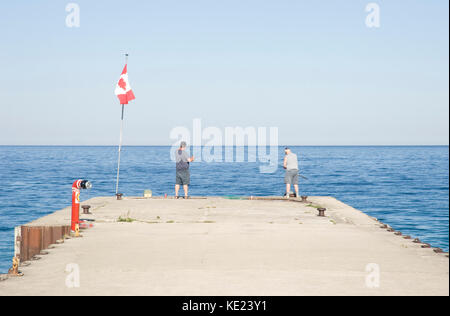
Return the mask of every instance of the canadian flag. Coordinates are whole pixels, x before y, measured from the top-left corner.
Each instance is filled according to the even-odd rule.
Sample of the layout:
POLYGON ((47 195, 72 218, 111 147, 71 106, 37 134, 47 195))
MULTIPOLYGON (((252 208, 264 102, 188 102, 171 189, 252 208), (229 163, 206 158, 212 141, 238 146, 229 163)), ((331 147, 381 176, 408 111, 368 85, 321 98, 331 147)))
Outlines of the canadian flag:
POLYGON ((115 93, 119 99, 121 105, 122 104, 128 104, 128 102, 134 100, 135 98, 133 91, 131 89, 128 78, 127 68, 127 64, 126 64, 123 70, 115 89, 115 93))

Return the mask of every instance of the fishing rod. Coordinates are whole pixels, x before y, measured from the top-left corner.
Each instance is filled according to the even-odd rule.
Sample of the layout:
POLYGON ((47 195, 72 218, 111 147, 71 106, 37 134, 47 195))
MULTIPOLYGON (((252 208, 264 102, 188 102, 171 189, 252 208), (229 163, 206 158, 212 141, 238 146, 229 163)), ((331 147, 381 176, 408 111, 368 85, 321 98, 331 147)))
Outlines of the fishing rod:
MULTIPOLYGON (((305 180, 309 180, 310 179, 306 177, 299 173, 298 175, 300 175, 298 176, 305 180)), ((287 169, 283 166, 285 165, 279 165, 282 167, 285 169, 287 169)))
POLYGON ((300 177, 306 180, 310 180, 308 178, 300 174, 299 175, 300 177))

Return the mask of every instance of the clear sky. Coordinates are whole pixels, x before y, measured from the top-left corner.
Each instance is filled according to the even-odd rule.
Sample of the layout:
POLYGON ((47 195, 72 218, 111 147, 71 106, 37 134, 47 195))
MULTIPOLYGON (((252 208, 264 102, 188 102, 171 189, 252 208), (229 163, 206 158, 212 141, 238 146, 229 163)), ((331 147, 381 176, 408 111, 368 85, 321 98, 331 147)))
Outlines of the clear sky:
POLYGON ((0 106, 1 112, 0 145, 20 144, 113 145, 119 141, 120 106, 113 90, 123 68, 125 51, 130 54, 129 67, 130 82, 137 99, 126 108, 124 145, 155 145, 172 144, 168 134, 176 126, 192 127, 193 118, 201 118, 205 126, 256 126, 278 126, 280 143, 295 145, 422 145, 449 144, 449 2, 445 0, 416 0, 374 1, 380 5, 380 28, 366 28, 366 6, 370 1, 328 0, 315 1, 285 0, 226 0, 72 1, 80 6, 80 28, 68 28, 65 22, 67 1, 31 1, 19 0, 0 2, 0 25, 2 32, 0 55, 0 106))

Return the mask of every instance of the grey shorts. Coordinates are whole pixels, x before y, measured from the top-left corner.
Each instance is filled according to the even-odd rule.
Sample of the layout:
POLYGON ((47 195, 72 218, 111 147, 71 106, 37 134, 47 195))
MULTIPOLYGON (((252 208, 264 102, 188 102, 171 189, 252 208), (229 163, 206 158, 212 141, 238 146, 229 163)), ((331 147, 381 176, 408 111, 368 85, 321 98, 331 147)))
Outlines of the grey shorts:
POLYGON ((298 178, 299 170, 297 169, 288 169, 290 170, 286 170, 285 179, 285 184, 298 185, 298 178))
POLYGON ((189 169, 185 170, 177 170, 176 173, 176 184, 179 185, 189 185, 190 183, 190 174, 189 169))

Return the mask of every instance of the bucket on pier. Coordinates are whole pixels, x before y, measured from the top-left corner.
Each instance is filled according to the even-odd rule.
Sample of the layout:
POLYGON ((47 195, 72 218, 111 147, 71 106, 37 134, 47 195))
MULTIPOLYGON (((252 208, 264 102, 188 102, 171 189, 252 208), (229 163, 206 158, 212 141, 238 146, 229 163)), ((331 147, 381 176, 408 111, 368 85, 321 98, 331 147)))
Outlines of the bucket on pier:
POLYGON ((143 193, 144 198, 151 198, 152 196, 152 190, 144 190, 144 195, 143 193))

